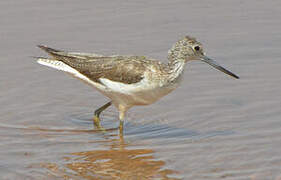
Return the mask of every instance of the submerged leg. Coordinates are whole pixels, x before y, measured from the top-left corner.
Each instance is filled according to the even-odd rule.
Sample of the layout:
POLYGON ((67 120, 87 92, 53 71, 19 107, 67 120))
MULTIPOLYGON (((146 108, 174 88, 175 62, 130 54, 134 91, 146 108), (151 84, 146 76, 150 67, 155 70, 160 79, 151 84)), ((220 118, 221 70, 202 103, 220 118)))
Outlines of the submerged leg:
POLYGON ((124 120, 126 112, 128 109, 127 108, 123 106, 119 106, 119 119, 120 123, 119 128, 119 134, 122 138, 123 134, 123 130, 124 120))
POLYGON ((94 115, 93 122, 94 120, 94 125, 99 129, 103 128, 102 127, 100 124, 100 119, 99 117, 101 112, 107 108, 113 103, 111 101, 107 103, 96 110, 95 109, 94 115))
POLYGON ((120 112, 119 119, 120 123, 119 126, 119 135, 122 136, 123 136, 123 132, 124 118, 125 114, 126 113, 120 112))

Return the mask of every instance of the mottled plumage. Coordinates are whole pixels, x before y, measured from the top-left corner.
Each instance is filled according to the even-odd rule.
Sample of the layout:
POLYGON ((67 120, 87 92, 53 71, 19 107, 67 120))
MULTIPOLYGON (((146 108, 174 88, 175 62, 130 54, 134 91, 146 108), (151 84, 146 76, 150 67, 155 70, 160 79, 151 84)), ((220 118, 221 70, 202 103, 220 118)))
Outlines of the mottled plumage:
POLYGON ((166 72, 165 69, 167 68, 165 64, 155 61, 149 59, 144 56, 106 56, 91 54, 73 53, 69 53, 50 48, 45 46, 40 45, 37 46, 44 50, 52 56, 57 60, 61 61, 75 69, 93 81, 100 83, 99 78, 105 78, 113 81, 120 82, 127 84, 131 84, 136 83, 140 81, 144 78, 144 72, 150 69, 154 69, 157 71, 161 71, 166 72))
POLYGON ((239 77, 217 64, 217 63, 204 55, 202 44, 191 37, 187 36, 175 43, 168 53, 168 58, 169 62, 167 64, 142 56, 121 56, 117 55, 113 56, 105 56, 96 54, 80 53, 70 53, 54 49, 40 45, 39 47, 52 56, 52 58, 39 58, 38 63, 67 72, 80 79, 90 84, 103 94, 111 99, 111 101, 95 111, 94 121, 96 126, 100 128, 99 114, 105 109, 113 103, 119 109, 120 129, 121 134, 123 130, 123 121, 126 111, 133 106, 138 105, 147 105, 152 103, 174 90, 180 84, 186 62, 193 60, 200 60, 209 64, 219 70, 233 77, 238 78, 239 77))

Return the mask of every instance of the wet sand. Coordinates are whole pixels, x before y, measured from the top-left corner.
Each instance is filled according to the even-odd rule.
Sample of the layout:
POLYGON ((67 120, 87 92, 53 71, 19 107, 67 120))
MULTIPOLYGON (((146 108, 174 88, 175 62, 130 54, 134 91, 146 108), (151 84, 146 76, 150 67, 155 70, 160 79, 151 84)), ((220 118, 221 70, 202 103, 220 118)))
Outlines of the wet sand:
MULTIPOLYGON (((281 179, 281 77, 280 73, 281 67, 280 1, 187 1, 183 0, 169 1, 90 1, 45 1, 23 0, 21 1, 0 1, 0 8, 0 118, 0 179, 161 179, 250 179, 254 180, 281 179), (91 118, 94 110, 107 101, 99 92, 79 81, 61 72, 37 64, 31 56, 46 56, 43 52, 36 47, 37 44, 44 44, 56 48, 73 51, 90 52, 105 54, 124 54, 145 55, 166 61, 167 51, 183 35, 192 35, 204 44, 207 55, 240 76, 240 80, 233 79, 201 62, 192 62, 188 64, 185 73, 185 78, 180 88, 153 105, 133 108, 129 111, 126 121, 124 138, 120 140, 117 130, 111 130, 105 133, 94 130, 91 118)), ((118 124, 118 114, 114 108, 109 108, 102 116, 102 124, 107 128, 115 128, 118 124)))

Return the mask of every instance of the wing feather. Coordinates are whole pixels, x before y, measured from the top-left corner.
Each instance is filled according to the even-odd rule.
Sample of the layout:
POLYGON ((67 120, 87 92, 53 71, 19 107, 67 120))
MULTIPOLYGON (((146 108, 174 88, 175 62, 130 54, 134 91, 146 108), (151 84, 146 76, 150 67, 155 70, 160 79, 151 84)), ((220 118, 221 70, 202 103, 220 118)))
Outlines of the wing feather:
POLYGON ((127 84, 131 84, 136 83, 140 81, 144 78, 144 73, 146 69, 146 65, 149 60, 142 56, 104 56, 95 54, 77 53, 69 53, 44 46, 40 45, 38 47, 42 49, 52 56, 57 60, 61 61, 75 69, 93 81, 101 83, 99 80, 100 78, 104 78, 108 79, 112 81, 121 82, 127 84))

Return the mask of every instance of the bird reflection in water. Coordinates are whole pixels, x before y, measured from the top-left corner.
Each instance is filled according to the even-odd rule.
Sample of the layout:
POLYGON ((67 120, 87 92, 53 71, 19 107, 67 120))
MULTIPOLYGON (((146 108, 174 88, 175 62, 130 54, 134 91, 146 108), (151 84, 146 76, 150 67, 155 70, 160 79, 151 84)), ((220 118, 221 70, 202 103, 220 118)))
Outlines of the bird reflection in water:
POLYGON ((109 148, 105 150, 96 150, 90 151, 69 153, 71 155, 65 158, 66 161, 63 165, 62 169, 53 164, 46 166, 49 170, 54 171, 50 174, 54 175, 54 173, 67 179, 79 178, 88 179, 152 179, 156 178, 169 180, 178 179, 170 176, 178 174, 175 170, 169 170, 164 167, 166 163, 164 161, 155 159, 153 155, 155 151, 151 149, 132 148, 130 145, 125 143, 123 137, 119 137, 118 139, 110 139, 109 148))

